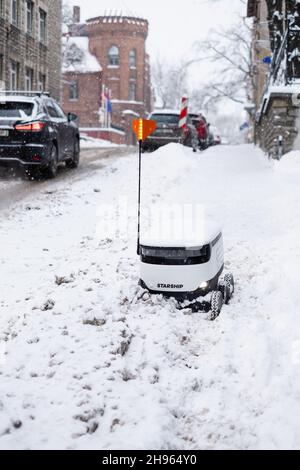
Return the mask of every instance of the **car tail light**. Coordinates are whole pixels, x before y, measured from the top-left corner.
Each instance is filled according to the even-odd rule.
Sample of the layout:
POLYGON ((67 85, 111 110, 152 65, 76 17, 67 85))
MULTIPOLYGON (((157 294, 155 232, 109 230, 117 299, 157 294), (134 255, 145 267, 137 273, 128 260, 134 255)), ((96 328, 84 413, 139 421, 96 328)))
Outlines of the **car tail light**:
POLYGON ((45 123, 43 122, 37 121, 35 122, 23 124, 18 124, 14 127, 17 131, 26 132, 38 132, 42 131, 45 125, 45 123))

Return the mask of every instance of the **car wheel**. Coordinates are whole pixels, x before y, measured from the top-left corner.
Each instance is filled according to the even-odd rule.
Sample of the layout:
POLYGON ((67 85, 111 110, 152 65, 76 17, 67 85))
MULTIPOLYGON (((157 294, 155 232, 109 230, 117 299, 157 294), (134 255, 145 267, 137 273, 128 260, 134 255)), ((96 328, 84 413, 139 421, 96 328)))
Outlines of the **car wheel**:
POLYGON ((71 159, 66 160, 66 167, 72 169, 77 168, 79 164, 80 154, 80 147, 79 140, 77 137, 74 146, 73 158, 71 159))
POLYGON ((46 169, 45 173, 48 178, 55 178, 57 174, 58 166, 58 155, 57 148, 55 144, 52 144, 52 146, 50 152, 50 161, 46 169))

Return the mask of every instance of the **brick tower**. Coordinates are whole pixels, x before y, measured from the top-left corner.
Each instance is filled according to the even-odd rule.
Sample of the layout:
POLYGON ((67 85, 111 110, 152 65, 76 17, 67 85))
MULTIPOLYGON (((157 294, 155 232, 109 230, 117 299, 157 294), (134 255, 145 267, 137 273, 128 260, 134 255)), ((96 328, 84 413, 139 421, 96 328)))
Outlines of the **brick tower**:
POLYGON ((91 53, 96 56, 102 67, 103 71, 103 84, 112 91, 112 124, 116 126, 126 127, 126 116, 131 113, 135 113, 139 115, 144 116, 151 111, 151 91, 149 57, 147 54, 145 45, 148 34, 148 21, 144 19, 129 16, 115 15, 105 15, 87 20, 85 30, 89 38, 89 48, 91 53))

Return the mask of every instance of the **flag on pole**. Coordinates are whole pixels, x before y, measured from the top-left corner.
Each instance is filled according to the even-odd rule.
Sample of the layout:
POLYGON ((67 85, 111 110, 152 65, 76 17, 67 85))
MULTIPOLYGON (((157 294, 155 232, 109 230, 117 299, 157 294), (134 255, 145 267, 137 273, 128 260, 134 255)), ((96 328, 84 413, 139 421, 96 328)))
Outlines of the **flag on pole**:
POLYGON ((181 102, 181 110, 180 114, 179 127, 181 128, 185 128, 187 124, 188 108, 188 98, 185 96, 183 96, 181 102))

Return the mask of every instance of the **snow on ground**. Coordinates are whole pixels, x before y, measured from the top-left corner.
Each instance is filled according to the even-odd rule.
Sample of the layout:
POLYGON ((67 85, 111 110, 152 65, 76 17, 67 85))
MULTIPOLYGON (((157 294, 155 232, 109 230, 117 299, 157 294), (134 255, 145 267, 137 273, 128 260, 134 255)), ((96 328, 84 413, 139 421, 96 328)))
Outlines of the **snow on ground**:
POLYGON ((204 315, 178 311, 174 301, 147 295, 138 286, 138 271, 134 236, 137 168, 137 155, 113 161, 83 181, 55 182, 46 190, 3 213, 0 222, 1 259, 0 344, 0 449, 225 449, 300 448, 300 399, 299 280, 300 152, 291 154, 276 164, 271 163, 257 150, 250 146, 216 147, 198 155, 177 145, 170 145, 152 154, 144 154, 144 204, 158 207, 163 202, 205 203, 208 212, 224 226, 226 268, 234 273, 237 284, 235 296, 215 322, 208 322, 204 315), (117 205, 122 217, 126 201, 130 210, 126 217, 130 229, 128 235, 117 238, 105 231, 104 207, 111 208, 111 226, 117 205))
POLYGON ((104 148, 114 147, 118 147, 120 146, 109 141, 103 139, 93 138, 83 134, 81 134, 80 145, 82 149, 99 148, 106 147, 104 148))

